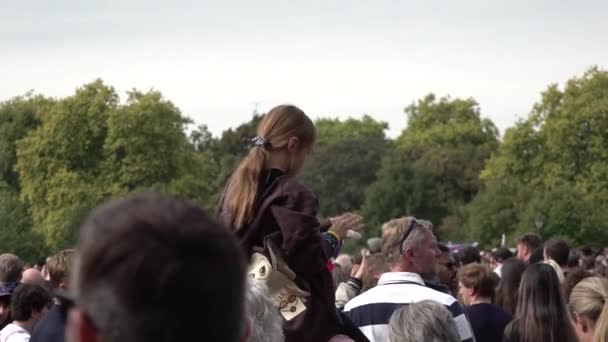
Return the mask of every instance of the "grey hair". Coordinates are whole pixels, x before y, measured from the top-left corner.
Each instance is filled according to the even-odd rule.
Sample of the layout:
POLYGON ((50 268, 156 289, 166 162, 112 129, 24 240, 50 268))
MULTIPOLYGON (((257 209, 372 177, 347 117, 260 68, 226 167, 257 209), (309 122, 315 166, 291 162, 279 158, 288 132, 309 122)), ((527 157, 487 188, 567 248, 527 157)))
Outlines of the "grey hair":
POLYGON ((346 273, 350 274, 353 265, 352 263, 351 256, 346 254, 340 254, 336 259, 336 263, 339 264, 346 273))
POLYGON ((248 342, 284 342, 284 337, 282 327, 283 320, 277 307, 275 306, 265 285, 254 280, 250 280, 246 292, 246 308, 247 316, 250 320, 251 326, 251 336, 248 342))
POLYGON ((389 324, 389 332, 390 342, 416 342, 420 341, 435 342, 459 342, 460 338, 452 314, 442 304, 429 300, 425 300, 417 303, 406 305, 396 310, 391 317, 389 324))
POLYGON ((424 226, 415 225, 412 230, 410 234, 404 242, 402 246, 399 246, 401 253, 407 249, 416 249, 422 244, 422 240, 425 238, 425 234, 431 230, 424 226))
POLYGON ((108 283, 104 281, 96 282, 94 286, 88 290, 86 294, 81 291, 80 286, 80 259, 77 255, 73 260, 74 270, 71 275, 72 293, 77 300, 77 304, 84 310, 94 324, 99 330, 104 332, 103 341, 108 342, 136 341, 137 337, 133 333, 133 327, 136 317, 130 314, 118 299, 112 286, 108 283))
POLYGON ((410 248, 411 249, 415 249, 420 246, 427 232, 432 232, 432 224, 428 221, 419 220, 419 224, 414 224, 410 233, 406 240, 401 244, 402 239, 414 218, 412 217, 402 217, 385 223, 382 227, 382 250, 387 259, 388 265, 394 265, 400 261, 403 250, 410 248))

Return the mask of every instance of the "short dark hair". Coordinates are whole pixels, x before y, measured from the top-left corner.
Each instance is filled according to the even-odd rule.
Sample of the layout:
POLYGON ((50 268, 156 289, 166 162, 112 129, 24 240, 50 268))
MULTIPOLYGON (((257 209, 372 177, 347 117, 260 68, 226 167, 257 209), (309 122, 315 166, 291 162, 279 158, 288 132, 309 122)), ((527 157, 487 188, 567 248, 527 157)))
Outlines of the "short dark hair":
POLYGON ((481 258, 479 250, 475 247, 471 246, 468 246, 459 252, 459 258, 462 265, 465 265, 473 263, 479 263, 481 262, 481 258))
POLYGON ((542 246, 542 241, 541 237, 537 234, 531 233, 527 233, 518 239, 517 244, 523 244, 525 245, 532 250, 534 250, 542 246))
POLYGON ((245 282, 245 259, 232 232, 210 217, 204 210, 193 204, 154 193, 143 193, 113 201, 95 210, 82 227, 71 283, 78 306, 86 313, 107 342, 130 341, 135 342, 193 340, 203 335, 210 341, 236 341, 241 338, 245 282))
MULTIPOLYGON (((0 296, 0 305, 4 307, 10 308, 10 296, 0 296)), ((4 322, 0 322, 0 326, 2 323, 4 322)))
POLYGON ((11 299, 11 316, 14 321, 26 321, 30 319, 33 312, 40 311, 46 306, 51 303, 52 298, 48 291, 39 285, 22 283, 17 287, 12 294, 11 299))
POLYGON ((532 252, 528 261, 529 264, 532 264, 542 262, 544 259, 544 252, 543 248, 539 247, 535 249, 532 252))
POLYGON ((5 253, 0 255, 0 283, 4 284, 11 283, 15 283, 21 281, 22 274, 24 267, 24 262, 17 256, 9 253, 5 253))
POLYGON ((559 266, 567 266, 570 248, 567 242, 563 240, 557 239, 551 239, 544 244, 544 251, 547 257, 554 260, 559 266))
POLYGON ((478 297, 487 298, 493 298, 494 294, 495 280, 492 276, 492 273, 487 266, 477 263, 471 263, 464 266, 458 272, 459 281, 466 287, 474 290, 478 297))
POLYGON ((582 256, 589 257, 593 256, 593 252, 594 254, 592 247, 588 246, 584 246, 580 248, 580 252, 582 256))
POLYGON ((508 259, 514 256, 514 255, 508 248, 504 247, 501 247, 497 249, 494 254, 495 258, 498 262, 503 262, 508 259))
POLYGON ((571 268, 580 266, 579 265, 579 257, 575 250, 570 250, 569 256, 568 258, 568 262, 567 266, 571 268))

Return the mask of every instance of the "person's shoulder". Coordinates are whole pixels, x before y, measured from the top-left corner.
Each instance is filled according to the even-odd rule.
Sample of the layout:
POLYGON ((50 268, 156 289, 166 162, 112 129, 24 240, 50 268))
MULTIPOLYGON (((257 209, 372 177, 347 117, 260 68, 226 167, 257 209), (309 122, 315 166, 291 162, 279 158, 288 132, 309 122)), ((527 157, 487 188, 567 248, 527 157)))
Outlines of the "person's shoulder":
POLYGON ((379 292, 381 288, 377 287, 372 288, 348 301, 344 307, 344 311, 346 312, 358 307, 361 306, 374 303, 379 297, 379 292))
POLYGON ((31 336, 31 342, 42 341, 55 341, 55 336, 61 336, 63 331, 65 322, 63 320, 61 314, 61 309, 58 305, 54 305, 45 316, 42 320, 40 320, 34 329, 31 336))
POLYGON ((500 307, 496 305, 492 305, 495 309, 495 315, 501 320, 506 323, 507 323, 513 320, 513 316, 509 313, 504 310, 500 307))
POLYGON ((65 327, 63 325, 59 325, 59 323, 53 323, 39 328, 38 330, 38 326, 36 327, 31 335, 30 342, 59 342, 64 340, 64 331, 65 327))
POLYGON ((12 323, 9 324, 0 331, 0 342, 28 342, 30 339, 30 334, 24 329, 12 323))
POLYGON ((501 308, 501 307, 495 304, 487 303, 478 304, 466 307, 466 311, 478 312, 481 314, 491 317, 496 317, 500 319, 506 319, 511 320, 512 316, 501 308))
POLYGON ((8 334, 13 331, 13 325, 12 323, 5 326, 5 327, 0 330, 0 342, 4 342, 8 334))
POLYGON ((317 205, 317 199, 311 189, 306 186, 294 177, 287 175, 283 175, 276 180, 277 184, 276 190, 273 191, 272 198, 272 203, 294 210, 307 212, 316 215, 317 205))
POLYGON ((12 333, 16 331, 25 331, 24 329, 17 325, 13 323, 8 323, 1 331, 0 329, 0 334, 5 335, 8 333, 12 333))
POLYGON ((474 304, 476 305, 465 306, 463 310, 468 316, 472 316, 472 315, 490 318, 496 318, 500 320, 508 319, 510 321, 512 317, 498 306, 494 304, 486 303, 474 304))
POLYGON ((431 288, 426 286, 424 286, 421 295, 427 298, 420 298, 420 300, 432 300, 447 306, 450 306, 457 302, 457 299, 451 295, 431 288))
POLYGON ((288 175, 281 175, 276 180, 278 184, 281 191, 287 194, 298 194, 298 195, 314 197, 312 190, 299 180, 295 177, 288 175))
POLYGON ((29 342, 30 340, 30 334, 25 331, 23 332, 17 332, 8 337, 7 339, 2 342, 29 342))

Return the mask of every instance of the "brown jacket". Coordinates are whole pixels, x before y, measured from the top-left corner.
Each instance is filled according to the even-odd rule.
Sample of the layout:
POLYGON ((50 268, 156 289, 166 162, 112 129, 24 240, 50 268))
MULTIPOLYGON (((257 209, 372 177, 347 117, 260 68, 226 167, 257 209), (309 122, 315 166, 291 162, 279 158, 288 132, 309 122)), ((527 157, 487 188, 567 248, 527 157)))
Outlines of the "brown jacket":
MULTIPOLYGON (((263 247, 265 238, 271 238, 275 246, 280 246, 283 258, 296 274, 295 282, 302 289, 311 293, 306 304, 307 310, 284 325, 285 342, 324 342, 343 331, 342 322, 335 305, 332 276, 327 267, 329 258, 324 251, 324 243, 320 235, 320 224, 317 218, 317 201, 312 192, 292 177, 281 173, 277 170, 268 170, 260 177, 262 181, 256 202, 255 214, 249 224, 235 232, 246 254, 251 255, 255 247, 263 247)), ((220 220, 228 226, 232 226, 232 218, 230 213, 223 208, 223 195, 218 210, 220 220)))

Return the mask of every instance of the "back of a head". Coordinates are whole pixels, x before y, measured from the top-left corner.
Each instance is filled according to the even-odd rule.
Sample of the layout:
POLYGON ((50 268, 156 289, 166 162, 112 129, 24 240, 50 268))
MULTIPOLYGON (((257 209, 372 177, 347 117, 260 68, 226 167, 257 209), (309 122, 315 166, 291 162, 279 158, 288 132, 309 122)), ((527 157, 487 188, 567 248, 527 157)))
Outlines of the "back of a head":
POLYGON ((525 270, 525 264, 519 259, 515 258, 511 258, 504 261, 502 268, 502 276, 497 290, 496 303, 509 313, 514 315, 517 305, 518 293, 522 276, 525 270))
POLYGON ((422 240, 425 236, 425 232, 431 232, 430 228, 423 225, 412 223, 413 217, 403 217, 389 221, 382 226, 382 251, 386 259, 387 264, 392 268, 396 266, 401 261, 402 255, 402 249, 415 248, 420 245, 422 240), (402 240, 411 224, 413 224, 412 230, 405 241, 402 240))
POLYGON ((39 285, 45 287, 46 285, 45 280, 40 271, 35 268, 27 268, 22 274, 22 278, 21 282, 24 283, 34 284, 39 285))
POLYGON ((72 285, 79 308, 88 314, 105 342, 129 341, 133 342, 154 341, 158 342, 196 340, 203 336, 205 340, 233 342, 239 340, 242 331, 245 271, 244 258, 231 232, 211 218, 207 213, 195 205, 153 193, 144 193, 113 201, 95 210, 83 226, 76 254, 72 285))
POLYGON ((248 342, 280 342, 284 341, 284 337, 282 329, 282 324, 283 320, 273 303, 266 286, 260 283, 250 280, 248 284, 246 296, 247 301, 246 306, 247 317, 251 323, 251 333, 248 342))
POLYGON ((437 342, 455 342, 460 341, 460 339, 453 316, 443 305, 431 300, 426 300, 419 302, 406 305, 396 310, 392 315, 389 322, 389 332, 390 342, 416 342, 420 341, 437 342))
POLYGON ((29 321, 34 311, 39 312, 46 306, 51 303, 52 298, 48 291, 39 285, 31 284, 19 284, 14 291, 11 298, 11 316, 13 320, 21 322, 29 321))
POLYGON ((47 268, 49 274, 50 282, 53 288, 57 289, 66 284, 69 280, 71 272, 73 260, 74 250, 72 249, 67 249, 61 251, 49 258, 46 264, 47 268))
POLYGON ((496 261, 501 263, 514 256, 513 254, 508 248, 504 247, 499 247, 494 253, 494 254, 496 261))
POLYGON ((494 279, 492 276, 492 271, 485 265, 477 263, 472 263, 462 267, 458 273, 459 281, 466 287, 474 290, 478 298, 494 298, 494 279))
POLYGON ((570 247, 566 241, 558 239, 551 239, 544 244, 544 252, 547 258, 554 260, 560 267, 566 267, 568 264, 568 260, 570 251, 570 247))
POLYGON ((362 274, 362 293, 376 286, 378 282, 379 278, 382 274, 390 271, 389 266, 386 261, 386 257, 381 253, 376 253, 366 257, 367 267, 366 271, 362 274))
POLYGON ((586 257, 592 257, 593 255, 593 248, 590 246, 584 246, 580 248, 580 252, 581 256, 586 257))
POLYGON ((576 252, 576 251, 571 249, 569 254, 567 267, 571 268, 578 267, 579 265, 579 258, 576 252))
POLYGON ((580 264, 583 268, 587 270, 591 270, 593 269, 595 265, 595 261, 594 254, 592 247, 588 246, 585 246, 580 249, 580 264))
POLYGON ((502 281, 500 282, 513 284, 518 289, 521 281, 521 278, 524 272, 526 267, 524 262, 519 259, 513 258, 504 261, 502 269, 502 281))
POLYGON ((532 264, 542 262, 544 261, 544 251, 542 247, 540 247, 535 249, 534 249, 528 261, 529 264, 532 264))
POLYGON ((343 270, 348 274, 350 274, 353 265, 351 256, 347 254, 340 254, 336 259, 335 263, 340 265, 343 270))
POLYGON ((566 277, 564 285, 564 293, 567 301, 569 302, 572 291, 575 286, 583 280, 587 278, 592 277, 591 273, 584 269, 579 267, 575 267, 570 270, 566 277))
POLYGON ((23 269, 25 264, 20 258, 15 255, 9 253, 5 253, 0 255, 0 285, 3 284, 16 283, 20 281, 22 276, 23 269))
POLYGON ((492 265, 496 262, 496 258, 494 254, 491 250, 484 250, 486 251, 481 251, 480 254, 481 263, 487 265, 492 265))
POLYGON ((537 308, 542 306, 557 305, 556 308, 562 303, 560 294, 561 292, 559 279, 553 267, 547 264, 541 263, 537 264, 529 265, 523 273, 520 287, 518 308, 517 312, 520 313, 524 312, 533 313, 537 308))
POLYGON ((468 264, 475 263, 481 263, 481 258, 479 250, 475 247, 471 246, 466 246, 463 250, 459 252, 459 259, 461 263, 463 266, 468 264))
POLYGON ((552 266, 542 263, 536 263, 528 266, 524 272, 520 286, 518 302, 515 319, 519 326, 518 330, 524 341, 578 341, 569 317, 565 300, 557 274, 552 266))
POLYGON ((264 116, 257 129, 258 137, 262 140, 251 149, 249 153, 241 162, 232 176, 225 195, 224 205, 231 214, 233 228, 239 229, 249 221, 251 217, 258 188, 259 177, 269 157, 270 153, 286 149, 290 139, 298 138, 300 148, 307 149, 312 147, 316 139, 316 132, 313 121, 298 107, 291 105, 281 105, 272 109, 264 116))
POLYGON ((379 253, 383 250, 381 250, 382 246, 382 239, 377 237, 375 237, 367 240, 367 245, 369 249, 372 254, 379 253))
POLYGON ((570 298, 570 307, 573 312, 577 314, 585 317, 595 323, 595 331, 593 337, 593 342, 603 342, 608 341, 608 279, 601 277, 589 277, 577 284, 572 291, 570 298))
POLYGON ((541 237, 537 234, 531 233, 527 233, 522 236, 522 237, 518 239, 517 243, 526 245, 530 250, 534 250, 542 246, 542 241, 541 237))
POLYGON ((343 282, 347 282, 349 278, 349 273, 347 273, 345 269, 339 264, 335 264, 333 267, 332 274, 334 289, 335 290, 338 288, 339 284, 343 282))

